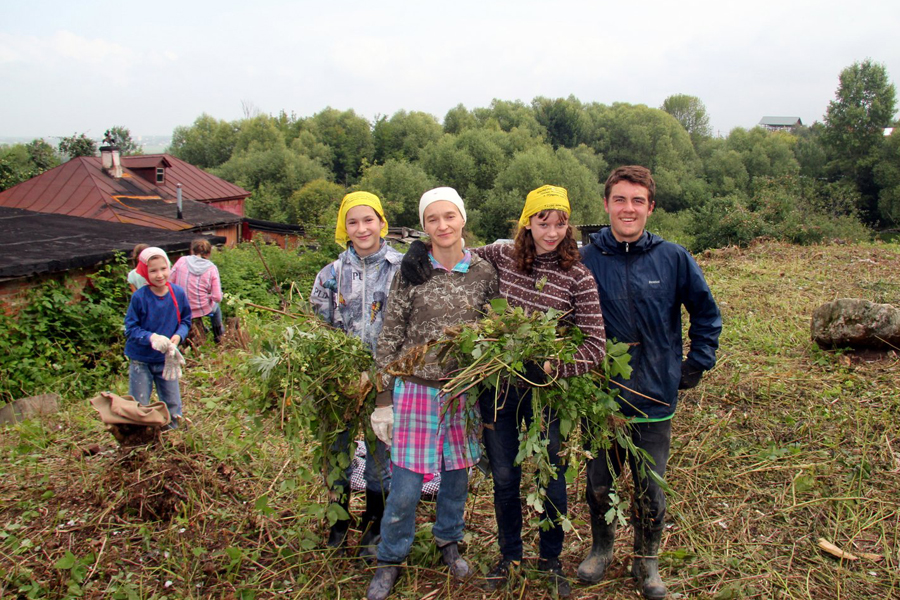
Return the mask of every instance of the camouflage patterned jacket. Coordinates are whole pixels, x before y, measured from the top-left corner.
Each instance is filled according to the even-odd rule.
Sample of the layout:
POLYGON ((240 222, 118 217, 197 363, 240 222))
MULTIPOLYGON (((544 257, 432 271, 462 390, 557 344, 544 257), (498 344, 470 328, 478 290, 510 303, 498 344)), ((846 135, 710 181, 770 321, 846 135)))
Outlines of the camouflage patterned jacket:
MULTIPOLYGON (((438 266, 429 280, 419 286, 410 285, 399 273, 395 278, 390 291, 387 311, 378 343, 376 362, 382 378, 383 390, 393 390, 393 378, 385 373, 385 367, 392 362, 403 357, 412 348, 440 338, 445 327, 476 321, 484 313, 485 305, 500 293, 496 270, 491 264, 476 255, 465 252, 465 258, 450 271, 438 266)), ((421 380, 438 381, 453 365, 439 365, 434 354, 430 353, 413 375, 421 380)))

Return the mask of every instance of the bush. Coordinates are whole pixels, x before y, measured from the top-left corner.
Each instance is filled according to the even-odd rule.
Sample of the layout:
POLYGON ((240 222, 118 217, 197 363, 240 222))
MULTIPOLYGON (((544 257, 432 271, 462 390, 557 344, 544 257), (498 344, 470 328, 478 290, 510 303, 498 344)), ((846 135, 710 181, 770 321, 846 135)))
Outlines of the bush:
POLYGON ((696 252, 709 248, 730 245, 745 246, 756 237, 765 236, 791 243, 805 245, 827 242, 832 240, 857 241, 869 238, 870 233, 857 217, 854 196, 838 184, 826 184, 813 180, 806 180, 788 176, 757 180, 753 196, 749 199, 737 194, 712 199, 703 207, 691 211, 693 220, 688 226, 688 233, 695 236, 689 248, 696 252))
POLYGON ((740 195, 734 194, 718 198, 714 198, 701 208, 690 210, 693 219, 688 228, 688 232, 694 239, 690 250, 697 252, 710 248, 722 247, 731 245, 746 246, 754 239, 764 234, 766 227, 760 216, 749 209, 740 195))
POLYGON ((694 243, 694 236, 689 232, 693 218, 691 211, 669 212, 657 207, 648 220, 646 229, 658 235, 669 241, 676 243, 688 248, 692 247, 694 243))
POLYGON ((63 396, 87 397, 107 387, 113 374, 124 370, 124 318, 130 298, 126 278, 129 268, 123 255, 118 255, 114 263, 106 265, 90 277, 79 301, 74 301, 71 289, 63 282, 52 280, 31 291, 22 309, 13 317, 0 315, 0 339, 4 339, 4 352, 0 353, 0 401, 10 401, 18 397, 55 391, 63 396))
MULTIPOLYGON (((281 303, 276 286, 286 295, 293 284, 298 292, 307 298, 319 270, 337 257, 341 249, 333 240, 333 234, 330 230, 316 235, 318 244, 285 251, 273 244, 242 243, 235 248, 216 251, 211 258, 219 268, 223 294, 235 296, 247 301, 265 306, 276 307, 281 303)), ((230 313, 227 303, 222 307, 226 313, 230 313)))

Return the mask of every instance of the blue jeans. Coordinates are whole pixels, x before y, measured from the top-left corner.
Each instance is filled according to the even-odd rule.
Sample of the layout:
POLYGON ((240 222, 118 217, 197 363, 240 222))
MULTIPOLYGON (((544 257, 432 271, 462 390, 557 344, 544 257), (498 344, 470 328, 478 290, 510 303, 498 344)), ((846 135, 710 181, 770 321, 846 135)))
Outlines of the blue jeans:
POLYGON ((182 403, 180 393, 179 379, 170 381, 163 379, 162 374, 164 367, 164 363, 147 363, 131 359, 129 369, 129 394, 135 398, 141 405, 149 405, 154 383, 155 383, 158 399, 165 403, 172 418, 171 426, 176 427, 176 421, 174 417, 182 415, 182 403))
MULTIPOLYGON (((514 463, 518 453, 520 424, 524 421, 526 429, 533 421, 531 389, 508 386, 505 393, 498 396, 496 416, 493 390, 483 393, 479 399, 484 427, 483 438, 492 473, 494 492, 494 505, 498 531, 498 541, 502 557, 513 560, 521 560, 523 553, 522 533, 523 519, 520 489, 521 485, 521 466, 514 463)), ((541 433, 544 439, 549 438, 548 454, 551 462, 556 468, 556 475, 546 488, 545 516, 556 522, 549 530, 540 529, 539 534, 540 558, 556 558, 561 554, 564 537, 563 527, 558 523, 559 517, 567 514, 565 467, 559 460, 560 438, 559 420, 547 411, 543 420, 550 425, 541 433)))
MULTIPOLYGON (((209 318, 214 341, 217 345, 220 342, 221 338, 224 333, 223 318, 220 304, 216 303, 213 310, 205 316, 209 318)), ((197 326, 205 332, 207 331, 206 327, 201 318, 195 317, 195 322, 197 326)), ((190 336, 190 331, 188 335, 190 336)))
MULTIPOLYGON (((391 485, 391 492, 387 499, 384 515, 381 526, 381 539, 377 548, 377 557, 379 562, 398 564, 405 560, 411 548, 415 534, 416 509, 421 493, 424 476, 394 464, 391 485)), ((464 525, 464 510, 468 489, 468 469, 463 469, 441 471, 441 483, 437 497, 436 520, 431 532, 439 546, 462 540, 464 525)))
MULTIPOLYGON (((658 531, 663 529, 666 510, 666 499, 665 494, 658 484, 646 475, 642 475, 635 462, 635 457, 614 442, 609 449, 587 463, 586 471, 587 475, 586 498, 592 514, 603 516, 610 507, 609 498, 610 491, 614 491, 614 477, 621 473, 627 457, 635 484, 635 497, 632 503, 632 514, 633 524, 642 526, 646 531, 658 531)), ((649 454, 654 464, 645 464, 644 468, 650 468, 663 478, 670 452, 671 436, 671 420, 645 423, 630 423, 631 438, 635 445, 649 454)))
MULTIPOLYGON (((364 475, 367 489, 377 493, 390 492, 391 476, 389 448, 380 440, 376 439, 374 444, 366 443, 366 453, 364 475)), ((332 489, 338 489, 339 485, 345 494, 350 492, 350 478, 352 474, 352 466, 353 458, 356 448, 356 442, 350 439, 349 432, 345 430, 337 435, 331 448, 334 453, 347 452, 350 462, 344 473, 344 477, 334 482, 332 489)))
POLYGON ((208 316, 210 320, 215 343, 219 343, 224 332, 222 312, 220 305, 216 302, 215 309, 208 316))

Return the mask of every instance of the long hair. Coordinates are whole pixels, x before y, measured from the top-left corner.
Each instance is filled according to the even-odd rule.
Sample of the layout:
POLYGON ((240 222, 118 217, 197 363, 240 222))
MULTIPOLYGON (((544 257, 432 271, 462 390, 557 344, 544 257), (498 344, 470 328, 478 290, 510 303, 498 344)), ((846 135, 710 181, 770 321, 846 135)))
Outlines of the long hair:
MULTIPOLYGON (((565 236, 560 242, 557 249, 559 266, 563 271, 567 271, 576 263, 580 261, 580 255, 577 244, 574 238, 572 226, 568 224, 569 214, 564 211, 560 210, 549 210, 540 212, 535 215, 540 220, 548 218, 554 211, 560 220, 567 223, 567 230, 565 236)), ((531 230, 520 226, 515 237, 514 255, 516 262, 516 267, 521 271, 528 274, 532 274, 534 260, 537 255, 535 243, 531 230)))

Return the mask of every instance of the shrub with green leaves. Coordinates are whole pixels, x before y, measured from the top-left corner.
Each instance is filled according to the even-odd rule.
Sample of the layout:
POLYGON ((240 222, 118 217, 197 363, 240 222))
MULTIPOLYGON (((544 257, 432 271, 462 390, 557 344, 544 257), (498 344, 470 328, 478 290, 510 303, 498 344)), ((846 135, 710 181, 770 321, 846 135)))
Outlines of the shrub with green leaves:
MULTIPOLYGON (((323 232, 316 241, 315 247, 302 246, 298 248, 285 250, 275 245, 250 242, 240 244, 234 248, 218 251, 213 254, 212 259, 219 269, 223 293, 260 305, 274 307, 281 303, 282 295, 288 293, 293 283, 302 296, 307 298, 319 270, 337 257, 340 248, 323 232)), ((230 315, 229 305, 225 303, 222 308, 230 315)))
POLYGON ((688 233, 693 236, 692 250, 696 251, 733 245, 745 247, 754 239, 764 236, 796 244, 806 245, 826 242, 831 240, 858 241, 868 238, 870 234, 858 218, 853 194, 847 192, 846 186, 831 184, 786 176, 778 178, 759 179, 755 182, 753 195, 749 198, 737 193, 709 200, 704 206, 692 210, 693 219, 688 228, 688 233))
POLYGON ((123 255, 118 255, 114 262, 103 266, 89 278, 77 301, 65 281, 51 280, 29 291, 21 310, 13 316, 0 315, 0 339, 4 340, 4 352, 0 353, 0 402, 7 402, 19 397, 55 391, 63 396, 87 397, 106 387, 113 374, 122 370, 125 364, 123 323, 130 297, 125 276, 129 268, 123 255))

